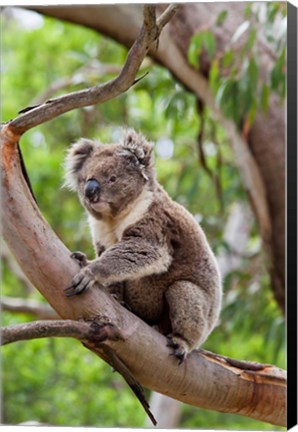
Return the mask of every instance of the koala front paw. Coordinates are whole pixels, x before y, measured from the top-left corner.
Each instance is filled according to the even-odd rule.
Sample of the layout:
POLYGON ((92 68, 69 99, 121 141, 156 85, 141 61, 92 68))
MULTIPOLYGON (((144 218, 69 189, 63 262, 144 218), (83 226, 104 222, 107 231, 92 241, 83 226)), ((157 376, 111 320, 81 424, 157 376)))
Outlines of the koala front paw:
POLYGON ((80 294, 88 289, 96 282, 95 280, 95 276, 90 267, 91 266, 88 266, 83 268, 80 272, 76 274, 72 280, 72 284, 68 287, 64 289, 65 295, 68 297, 72 297, 72 296, 80 294))
POLYGON ((179 365, 184 361, 186 357, 189 352, 189 345, 186 340, 179 336, 175 336, 171 334, 167 336, 168 343, 167 341, 167 346, 173 349, 173 353, 169 354, 174 356, 178 359, 178 363, 179 365))
POLYGON ((87 258, 86 254, 83 253, 79 251, 74 251, 76 252, 71 253, 70 257, 78 262, 81 268, 82 268, 86 267, 89 263, 88 259, 87 258))

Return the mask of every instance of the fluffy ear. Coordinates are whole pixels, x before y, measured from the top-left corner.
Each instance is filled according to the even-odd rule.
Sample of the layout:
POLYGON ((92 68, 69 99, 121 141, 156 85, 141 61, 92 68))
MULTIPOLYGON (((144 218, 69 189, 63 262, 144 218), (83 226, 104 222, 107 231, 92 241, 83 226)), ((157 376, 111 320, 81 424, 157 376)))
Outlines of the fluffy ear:
POLYGON ((65 159, 64 166, 65 173, 63 186, 67 187, 72 190, 76 190, 77 186, 77 180, 78 174, 86 160, 91 155, 98 144, 94 141, 82 138, 72 145, 68 151, 65 159))
POLYGON ((151 156, 153 145, 147 141, 145 137, 141 134, 137 133, 134 129, 128 129, 125 131, 124 138, 122 144, 123 148, 129 151, 134 154, 137 159, 139 163, 145 167, 149 166, 151 161, 151 156))

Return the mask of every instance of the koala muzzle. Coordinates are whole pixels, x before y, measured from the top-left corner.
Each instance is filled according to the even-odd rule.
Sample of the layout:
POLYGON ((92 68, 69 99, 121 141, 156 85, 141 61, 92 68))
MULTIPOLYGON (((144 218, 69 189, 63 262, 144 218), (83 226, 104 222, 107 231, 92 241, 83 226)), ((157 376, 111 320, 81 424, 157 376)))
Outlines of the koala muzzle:
POLYGON ((89 201, 93 202, 97 202, 99 201, 100 191, 100 184, 97 180, 93 179, 91 179, 87 181, 84 188, 84 192, 85 196, 89 201))

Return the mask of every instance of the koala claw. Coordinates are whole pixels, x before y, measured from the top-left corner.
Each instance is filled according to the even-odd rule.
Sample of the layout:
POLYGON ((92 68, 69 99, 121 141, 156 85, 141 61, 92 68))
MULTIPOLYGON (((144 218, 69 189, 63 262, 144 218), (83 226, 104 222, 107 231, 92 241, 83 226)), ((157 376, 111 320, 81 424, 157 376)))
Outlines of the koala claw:
POLYGON ((70 257, 78 262, 81 268, 86 267, 88 264, 87 256, 83 253, 79 251, 74 251, 76 252, 71 253, 70 257))
POLYGON ((167 340, 168 338, 167 346, 173 349, 173 352, 169 355, 175 356, 178 360, 178 365, 182 364, 186 357, 189 351, 187 343, 185 340, 179 337, 171 335, 168 335, 167 340))
POLYGON ((80 272, 75 275, 70 286, 64 289, 65 294, 67 297, 71 297, 80 294, 88 289, 94 284, 95 280, 94 281, 94 276, 91 270, 88 267, 83 269, 80 272))

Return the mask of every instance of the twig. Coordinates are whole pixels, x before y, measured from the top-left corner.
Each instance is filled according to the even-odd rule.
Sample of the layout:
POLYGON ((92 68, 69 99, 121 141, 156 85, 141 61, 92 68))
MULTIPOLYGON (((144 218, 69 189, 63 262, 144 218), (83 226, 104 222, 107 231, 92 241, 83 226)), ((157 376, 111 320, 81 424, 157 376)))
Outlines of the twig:
MULTIPOLYGON (((36 107, 41 104, 50 97, 57 92, 64 89, 69 86, 74 85, 82 84, 88 82, 88 76, 92 76, 100 74, 104 75, 109 74, 119 74, 121 67, 117 65, 111 64, 101 63, 96 60, 91 60, 88 64, 81 67, 74 72, 72 76, 68 77, 61 78, 54 82, 44 91, 39 95, 34 98, 31 105, 36 107)), ((25 112, 24 110, 20 110, 19 113, 25 112)))
POLYGON ((105 102, 116 97, 126 91, 134 84, 138 70, 151 45, 158 37, 163 28, 173 16, 177 8, 176 5, 170 5, 156 23, 155 16, 155 6, 144 6, 144 23, 137 38, 128 53, 126 61, 119 75, 115 78, 102 85, 97 85, 93 87, 79 91, 70 93, 57 98, 46 101, 44 104, 33 108, 8 123, 11 132, 16 135, 21 135, 32 127, 36 126, 74 109, 105 102))
POLYGON ((176 13, 179 7, 179 5, 177 4, 172 4, 165 10, 157 20, 156 22, 158 29, 159 33, 160 33, 162 29, 172 18, 176 13))

